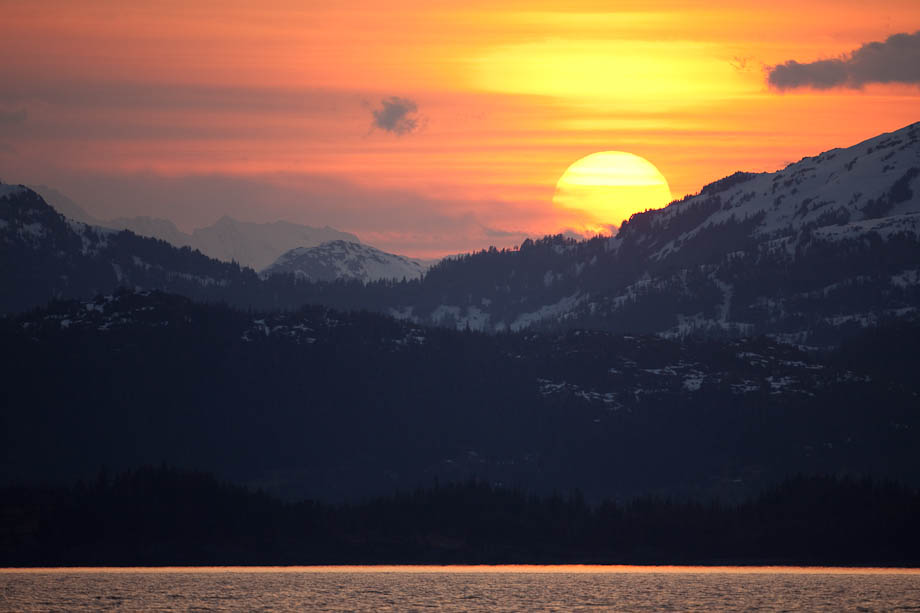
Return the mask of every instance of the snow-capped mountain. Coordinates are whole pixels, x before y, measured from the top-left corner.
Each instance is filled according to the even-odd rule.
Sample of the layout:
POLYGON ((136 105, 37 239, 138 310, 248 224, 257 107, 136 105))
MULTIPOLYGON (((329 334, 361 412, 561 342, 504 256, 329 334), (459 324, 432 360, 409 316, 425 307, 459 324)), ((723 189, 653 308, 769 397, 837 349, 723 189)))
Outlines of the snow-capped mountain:
POLYGON ((210 257, 225 261, 235 261, 258 271, 270 265, 281 255, 293 248, 315 246, 329 241, 340 240, 360 244, 358 237, 353 234, 339 231, 328 226, 318 228, 281 221, 270 223, 257 223, 241 222, 225 216, 210 226, 194 230, 191 236, 191 245, 210 257))
POLYGON ((613 238, 578 242, 558 236, 524 243, 519 250, 483 252, 445 261, 431 269, 411 300, 392 300, 390 313, 420 322, 487 330, 516 330, 535 325, 597 328, 625 332, 637 331, 679 336, 695 332, 736 335, 769 334, 794 342, 832 342, 844 333, 888 319, 920 316, 920 123, 845 149, 836 149, 799 161, 778 172, 754 174, 740 172, 704 187, 700 193, 672 203, 667 207, 634 215, 613 238))
MULTIPOLYGON (((738 173, 706 187, 699 195, 674 203, 662 210, 646 216, 649 222, 640 229, 657 249, 649 253, 652 261, 666 261, 681 254, 701 236, 713 230, 744 224, 745 234, 768 250, 782 250, 794 258, 797 244, 814 241, 831 242, 873 234, 885 241, 898 233, 917 236, 920 231, 920 197, 914 190, 920 183, 920 127, 919 123, 890 134, 884 134, 847 149, 834 149, 813 157, 807 157, 776 173, 738 173), (687 224, 688 216, 697 223, 687 224)), ((611 243, 613 249, 631 238, 628 232, 611 243)))
POLYGON ((333 281, 338 279, 355 280, 366 282, 384 279, 408 280, 420 278, 432 263, 393 254, 387 253, 370 246, 342 240, 328 241, 316 247, 302 247, 293 249, 283 254, 273 263, 261 272, 266 277, 278 274, 293 273, 296 277, 316 281, 333 281))
POLYGON ((803 159, 778 172, 758 174, 738 173, 705 187, 699 195, 676 202, 662 210, 634 216, 606 246, 621 263, 638 257, 646 263, 644 273, 602 301, 610 317, 666 295, 685 303, 702 298, 702 303, 672 311, 673 321, 664 331, 677 334, 700 328, 714 328, 745 333, 767 332, 805 340, 822 328, 870 325, 884 318, 918 316, 920 300, 920 123, 883 135, 846 149, 837 149, 803 159), (701 297, 708 287, 709 298, 701 297))

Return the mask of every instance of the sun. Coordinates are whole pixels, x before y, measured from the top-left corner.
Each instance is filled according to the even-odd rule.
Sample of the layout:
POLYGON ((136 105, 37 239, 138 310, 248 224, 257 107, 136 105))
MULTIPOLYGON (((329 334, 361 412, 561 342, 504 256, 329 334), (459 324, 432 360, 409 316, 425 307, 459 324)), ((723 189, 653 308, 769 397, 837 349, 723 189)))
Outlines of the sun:
POLYGON ((664 207, 671 201, 672 196, 666 179, 654 165, 642 157, 630 153, 618 151, 605 151, 588 155, 571 164, 558 181, 553 199, 555 205, 584 215, 586 228, 596 231, 613 226, 619 226, 635 212, 664 207))

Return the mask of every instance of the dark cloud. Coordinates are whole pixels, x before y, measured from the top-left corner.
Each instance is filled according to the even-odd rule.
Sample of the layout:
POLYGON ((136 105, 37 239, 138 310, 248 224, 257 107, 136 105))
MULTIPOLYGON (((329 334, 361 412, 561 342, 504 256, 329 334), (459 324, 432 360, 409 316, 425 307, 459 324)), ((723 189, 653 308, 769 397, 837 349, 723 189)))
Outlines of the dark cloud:
POLYGON ((23 108, 15 110, 6 110, 0 109, 0 126, 7 125, 14 125, 24 123, 28 116, 27 111, 23 108))
POLYGON ((869 83, 891 83, 920 84, 920 31, 911 34, 903 33, 892 35, 883 42, 869 42, 856 50, 839 58, 820 60, 804 64, 793 60, 768 68, 767 81, 773 89, 784 90, 805 87, 824 89, 836 87, 860 88, 869 83))
POLYGON ((373 126, 394 134, 401 135, 411 133, 419 127, 419 119, 415 115, 418 109, 417 104, 409 99, 393 96, 382 100, 382 107, 378 109, 373 109, 373 126))

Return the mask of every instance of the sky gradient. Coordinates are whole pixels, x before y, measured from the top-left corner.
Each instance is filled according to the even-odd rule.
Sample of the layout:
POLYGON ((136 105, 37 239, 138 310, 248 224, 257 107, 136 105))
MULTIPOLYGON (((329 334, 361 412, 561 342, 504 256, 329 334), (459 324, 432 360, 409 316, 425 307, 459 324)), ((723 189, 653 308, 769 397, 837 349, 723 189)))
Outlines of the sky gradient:
POLYGON ((390 251, 424 257, 519 243, 525 237, 586 228, 578 214, 552 204, 555 183, 571 162, 596 151, 619 150, 641 155, 660 169, 676 199, 736 170, 769 171, 835 146, 846 146, 920 120, 919 3, 915 0, 786 2, 617 2, 556 2, 414 1, 317 3, 298 1, 230 2, 0 0, 5 26, 0 47, 0 181, 54 186, 99 218, 142 215, 170 218, 185 230, 210 224, 225 213, 245 221, 285 220, 355 232, 366 242, 390 251))

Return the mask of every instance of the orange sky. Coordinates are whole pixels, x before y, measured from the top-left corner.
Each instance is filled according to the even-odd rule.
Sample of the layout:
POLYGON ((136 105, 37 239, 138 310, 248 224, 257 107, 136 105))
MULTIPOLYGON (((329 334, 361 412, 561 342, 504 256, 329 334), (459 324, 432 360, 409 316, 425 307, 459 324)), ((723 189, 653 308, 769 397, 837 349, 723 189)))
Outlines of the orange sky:
POLYGON ((0 180, 56 186, 100 218, 141 214, 171 218, 186 231, 226 214, 252 222, 282 219, 352 231, 371 244, 402 254, 428 256, 517 243, 524 237, 578 228, 581 220, 551 203, 555 182, 573 160, 599 150, 627 150, 655 163, 678 198, 736 170, 771 170, 832 147, 848 145, 920 119, 920 86, 871 84, 859 89, 774 91, 766 86, 766 68, 790 60, 804 62, 837 57, 869 42, 920 29, 920 1, 637 2, 412 1, 312 3, 301 0, 249 2, 0 0, 5 28, 0 55, 0 180), (373 111, 392 95, 415 104, 416 128, 400 135, 373 125, 373 111))

